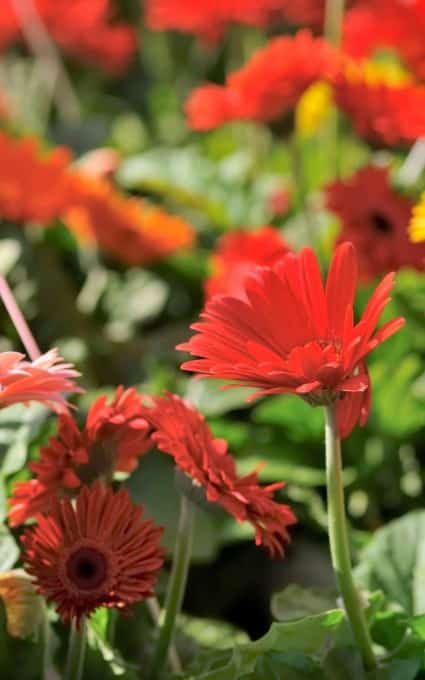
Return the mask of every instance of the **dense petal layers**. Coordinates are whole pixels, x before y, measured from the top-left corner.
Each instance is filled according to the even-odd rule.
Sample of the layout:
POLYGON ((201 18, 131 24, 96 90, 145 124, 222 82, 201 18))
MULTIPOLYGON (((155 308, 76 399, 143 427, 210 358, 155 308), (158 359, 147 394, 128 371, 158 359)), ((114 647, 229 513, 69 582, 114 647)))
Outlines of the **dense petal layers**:
POLYGON ((73 417, 68 414, 61 415, 57 435, 50 438, 48 445, 40 449, 40 459, 29 464, 30 471, 37 477, 29 481, 17 483, 13 490, 13 495, 10 501, 9 522, 10 526, 17 526, 40 512, 49 512, 56 498, 65 495, 75 495, 83 483, 90 483, 99 478, 110 481, 115 471, 130 472, 134 470, 140 457, 151 448, 149 424, 143 415, 145 410, 140 397, 133 388, 125 390, 120 386, 109 404, 106 396, 99 397, 90 407, 85 428, 81 431, 73 417))
POLYGON ((178 250, 193 245, 195 237, 193 228, 180 217, 171 215, 161 209, 150 205, 146 202, 133 198, 126 198, 117 191, 106 181, 80 176, 74 176, 73 189, 73 201, 63 216, 64 221, 82 242, 95 243, 106 253, 125 264, 136 265, 150 263, 166 257, 178 250))
POLYGON ((48 515, 39 515, 37 527, 25 533, 22 539, 27 570, 33 577, 39 593, 55 605, 64 622, 75 620, 78 625, 82 617, 90 614, 99 607, 125 608, 150 596, 163 563, 164 553, 158 544, 163 530, 149 521, 142 521, 143 509, 133 505, 127 491, 122 489, 116 493, 99 483, 81 489, 74 506, 69 498, 54 502, 48 515))
POLYGON ((337 249, 331 264, 325 289, 316 257, 311 249, 306 248, 298 255, 289 254, 272 269, 268 267, 258 267, 245 280, 245 299, 228 296, 214 296, 206 305, 200 321, 192 326, 196 333, 190 340, 177 347, 198 358, 184 363, 182 368, 197 373, 200 377, 221 378, 233 384, 241 384, 257 388, 259 394, 296 393, 315 404, 324 404, 357 392, 366 392, 370 383, 363 367, 363 362, 368 353, 402 326, 404 320, 399 318, 389 322, 375 333, 375 329, 394 283, 394 274, 387 275, 374 292, 359 322, 355 323, 353 317, 353 305, 357 282, 357 260, 352 243, 343 243, 337 249))
POLYGON ((338 62, 337 54, 324 39, 314 37, 307 31, 301 31, 292 37, 285 36, 271 39, 267 45, 255 52, 248 63, 238 71, 229 75, 224 86, 207 84, 194 91, 186 105, 189 123, 193 129, 204 130, 214 128, 228 121, 239 120, 272 121, 293 110, 304 91, 315 81, 335 76, 338 62))
POLYGON ((423 271, 425 256, 425 247, 412 244, 408 238, 407 229, 413 205, 411 201, 391 187, 388 168, 373 166, 366 166, 357 171, 350 179, 336 181, 327 187, 327 204, 329 209, 339 216, 342 228, 338 242, 350 241, 355 245, 358 256, 360 275, 364 281, 409 266, 423 271))
POLYGON ((208 297, 221 293, 236 296, 243 295, 243 283, 246 276, 255 265, 267 265, 271 266, 291 250, 277 230, 272 227, 265 226, 255 230, 236 230, 225 235, 219 240, 218 246, 211 258, 212 274, 205 283, 205 292, 208 297))
POLYGON ((207 500, 219 504, 239 521, 247 521, 254 527, 256 534, 256 543, 267 548, 272 556, 281 556, 289 537, 287 528, 295 522, 295 517, 289 507, 273 500, 273 492, 282 487, 283 482, 264 487, 259 485, 256 472, 243 477, 237 475, 234 459, 228 452, 225 440, 214 438, 203 416, 191 405, 176 395, 168 394, 164 397, 154 399, 152 407, 146 409, 146 417, 153 429, 152 439, 159 449, 173 457, 178 468, 188 475, 194 485, 204 488, 207 500))

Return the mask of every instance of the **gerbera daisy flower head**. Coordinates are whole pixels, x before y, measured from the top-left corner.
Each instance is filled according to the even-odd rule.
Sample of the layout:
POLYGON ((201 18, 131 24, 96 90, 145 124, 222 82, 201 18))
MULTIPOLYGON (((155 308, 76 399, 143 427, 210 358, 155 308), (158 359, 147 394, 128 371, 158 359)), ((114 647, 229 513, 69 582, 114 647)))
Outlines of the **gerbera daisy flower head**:
POLYGON ((124 488, 115 493, 112 489, 98 482, 88 487, 83 487, 74 506, 69 498, 55 501, 48 515, 38 515, 36 528, 26 531, 22 539, 24 550, 23 559, 29 574, 33 577, 38 591, 50 602, 55 604, 58 612, 65 623, 74 620, 78 626, 83 616, 88 616, 99 607, 123 609, 152 595, 152 591, 163 563, 164 553, 159 543, 163 530, 148 520, 143 520, 143 508, 133 505, 128 493, 124 488))
POLYGON ((382 72, 380 78, 377 70, 365 64, 349 62, 334 81, 334 99, 338 107, 348 115, 358 135, 375 144, 391 146, 411 144, 425 134, 425 86, 412 84, 402 79, 394 83, 393 74, 382 72))
POLYGON ((151 448, 150 427, 143 415, 145 410, 140 397, 133 388, 125 390, 119 386, 109 404, 106 396, 101 396, 90 406, 85 428, 80 430, 74 418, 68 414, 60 415, 57 435, 50 438, 48 445, 40 449, 40 460, 29 463, 29 468, 36 478, 26 482, 20 482, 15 485, 10 503, 9 522, 10 526, 17 526, 40 512, 49 512, 52 502, 58 497, 75 495, 81 486, 99 479, 111 480, 115 471, 130 472, 134 470, 140 456, 144 454, 151 448))
POLYGON ((70 199, 71 193, 71 185, 68 170, 71 159, 71 152, 66 147, 58 147, 46 153, 42 153, 39 142, 34 138, 16 139, 3 132, 0 132, 0 156, 2 160, 0 167, 0 218, 16 222, 24 222, 31 221, 46 225, 54 219, 58 217, 70 199), (55 186, 55 191, 50 190, 55 186))
MULTIPOLYGON (((256 531, 256 544, 264 546, 272 556, 282 556, 285 544, 289 541, 288 527, 295 522, 295 517, 290 508, 273 500, 273 492, 283 487, 283 482, 263 487, 258 484, 258 477, 256 472, 243 477, 237 475, 235 461, 228 451, 226 440, 214 438, 209 427, 201 413, 189 403, 176 395, 168 393, 163 397, 155 398, 151 407, 146 409, 146 417, 153 429, 152 439, 159 450, 172 456, 178 469, 183 472, 195 487, 203 489, 207 501, 216 503, 222 507, 240 522, 248 521, 256 531)), ((188 495, 192 501, 195 495, 189 491, 188 495)))
POLYGON ((119 194, 108 181, 85 177, 82 174, 74 177, 74 195, 73 202, 63 214, 63 219, 70 229, 82 243, 98 245, 100 249, 115 259, 127 265, 149 264, 164 258, 181 249, 188 248, 194 244, 195 236, 193 228, 180 217, 171 215, 161 209, 136 198, 127 198, 119 194))
POLYGON ((266 46, 256 51, 247 64, 229 76, 224 86, 203 86, 193 92, 187 104, 188 124, 194 129, 204 130, 213 128, 232 120, 248 120, 266 122, 275 120, 293 110, 304 91, 316 80, 335 77, 338 62, 337 53, 324 39, 313 37, 309 31, 300 31, 294 37, 286 36, 271 39, 266 46), (210 106, 212 113, 207 115, 210 106))
POLYGON ((425 259, 425 247, 414 245, 409 241, 407 229, 413 205, 412 201, 395 190, 391 186, 388 168, 369 165, 360 169, 349 179, 336 181, 327 187, 327 207, 340 218, 342 227, 338 241, 350 241, 355 245, 358 256, 360 277, 365 280, 407 267, 423 270, 423 263, 425 259))
POLYGON ((214 253, 210 259, 212 273, 205 283, 205 292, 208 297, 220 293, 224 293, 236 296, 244 295, 243 282, 245 277, 252 267, 259 264, 271 266, 291 250, 275 228, 267 226, 252 230, 236 230, 222 236, 214 253))
POLYGON ((57 350, 53 349, 32 361, 26 360, 23 354, 16 352, 0 352, 0 409, 18 403, 26 404, 32 401, 37 401, 57 412, 63 412, 68 407, 64 393, 77 393, 83 391, 75 384, 74 379, 80 375, 70 363, 64 363, 57 350))
POLYGON ((183 363, 182 368, 197 373, 200 377, 221 378, 235 385, 245 385, 258 389, 254 396, 282 393, 298 394, 313 405, 324 405, 341 400, 341 406, 349 407, 350 395, 369 391, 369 379, 363 367, 365 358, 378 345, 397 331, 405 323, 402 318, 393 319, 375 333, 375 328, 394 284, 394 274, 388 274, 374 292, 359 322, 355 323, 353 317, 353 306, 357 283, 357 258, 352 243, 343 243, 337 249, 332 260, 325 288, 315 253, 309 248, 303 249, 298 255, 288 254, 274 268, 257 266, 245 281, 245 298, 217 295, 208 301, 200 321, 191 326, 197 333, 187 342, 176 347, 198 358, 183 363))

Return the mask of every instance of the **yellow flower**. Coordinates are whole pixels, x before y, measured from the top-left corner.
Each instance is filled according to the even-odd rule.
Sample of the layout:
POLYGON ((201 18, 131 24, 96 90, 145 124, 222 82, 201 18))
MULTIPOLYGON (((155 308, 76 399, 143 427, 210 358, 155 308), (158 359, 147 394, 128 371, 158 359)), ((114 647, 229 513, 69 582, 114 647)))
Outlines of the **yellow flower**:
POLYGON ((41 597, 37 595, 31 579, 27 573, 22 569, 17 569, 0 574, 0 597, 2 600, 5 608, 7 621, 7 632, 13 637, 25 638, 35 635, 42 622, 43 614, 43 602, 41 597))
POLYGON ((360 80, 368 85, 384 85, 390 87, 397 87, 407 85, 413 83, 413 78, 403 67, 399 62, 392 60, 365 60, 361 62, 349 61, 346 65, 345 75, 348 80, 355 82, 360 80))
POLYGON ((303 136, 310 136, 315 134, 329 114, 332 106, 332 90, 330 85, 323 81, 317 81, 310 86, 303 94, 298 103, 295 114, 295 121, 297 132, 303 136))
POLYGON ((425 241, 425 193, 423 193, 419 202, 413 209, 411 220, 409 226, 409 230, 410 240, 415 243, 425 241))

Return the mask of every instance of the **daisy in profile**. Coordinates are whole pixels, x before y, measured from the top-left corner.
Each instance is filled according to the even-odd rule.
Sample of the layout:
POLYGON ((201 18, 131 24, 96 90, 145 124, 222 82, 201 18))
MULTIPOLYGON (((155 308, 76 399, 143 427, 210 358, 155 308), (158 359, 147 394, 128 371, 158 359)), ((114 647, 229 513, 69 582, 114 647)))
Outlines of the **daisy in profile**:
POLYGON ((64 411, 68 406, 64 393, 74 393, 83 391, 75 384, 74 379, 80 375, 70 363, 65 363, 58 353, 58 349, 53 349, 32 361, 28 361, 23 354, 16 352, 0 352, 0 409, 19 403, 27 404, 32 401, 41 403, 57 412, 64 411))
POLYGON ((192 405, 175 394, 168 393, 165 397, 154 398, 152 407, 146 409, 146 417, 153 429, 152 440, 159 450, 172 456, 178 468, 193 487, 203 489, 207 500, 221 506, 239 522, 249 522, 255 530, 255 540, 257 545, 263 545, 273 557, 283 556, 284 548, 289 539, 288 527, 295 523, 295 516, 290 508, 273 500, 273 493, 284 486, 283 482, 263 487, 259 485, 257 471, 240 478, 237 473, 234 459, 228 451, 226 440, 215 438, 201 413, 192 405))
POLYGON ((143 508, 134 506, 125 488, 115 493, 111 489, 98 482, 90 486, 83 487, 74 505, 68 497, 55 502, 48 515, 38 515, 36 527, 26 532, 22 538, 24 549, 23 559, 28 572, 33 578, 38 591, 48 602, 53 603, 64 622, 74 622, 79 626, 83 617, 88 616, 99 607, 123 609, 152 595, 152 591, 163 563, 164 553, 159 543, 163 530, 148 520, 143 520, 143 508))
POLYGON ((360 320, 355 323, 353 307, 358 278, 356 253, 351 243, 344 243, 337 248, 330 267, 325 288, 316 256, 308 247, 296 255, 288 254, 274 268, 258 267, 245 279, 245 298, 217 295, 208 301, 199 321, 191 327, 197 332, 189 341, 178 346, 180 350, 188 352, 196 358, 184 363, 181 368, 197 373, 200 377, 221 378, 233 385, 243 385, 257 388, 256 395, 287 393, 297 394, 313 405, 324 405, 336 402, 339 413, 341 436, 347 436, 358 420, 363 424, 367 418, 370 405, 370 383, 365 360, 368 354, 403 326, 404 320, 400 318, 393 319, 376 331, 376 325, 387 303, 394 284, 394 274, 388 274, 375 290, 360 320))

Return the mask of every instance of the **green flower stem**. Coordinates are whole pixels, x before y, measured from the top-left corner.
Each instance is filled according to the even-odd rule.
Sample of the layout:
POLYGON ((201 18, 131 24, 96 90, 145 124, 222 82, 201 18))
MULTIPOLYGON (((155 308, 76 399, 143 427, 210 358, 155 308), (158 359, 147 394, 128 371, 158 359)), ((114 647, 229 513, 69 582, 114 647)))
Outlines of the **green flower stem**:
POLYGON ((369 670, 376 668, 376 661, 372 647, 372 642, 361 602, 353 580, 345 510, 340 439, 338 435, 335 403, 326 407, 326 421, 325 425, 328 510, 329 536, 332 561, 346 613, 351 625, 353 633, 362 655, 365 668, 369 670))
POLYGON ((326 4, 324 33, 326 38, 332 43, 337 46, 340 46, 342 35, 342 28, 345 4, 345 0, 327 0, 326 4))
POLYGON ((72 624, 70 632, 66 670, 64 680, 81 680, 83 676, 83 672, 86 646, 86 620, 82 619, 79 630, 72 624))
POLYGON ((149 680, 157 679, 167 659, 169 647, 172 641, 177 618, 181 608, 185 590, 190 562, 194 522, 194 507, 187 497, 182 495, 173 564, 169 581, 165 604, 165 616, 160 629, 158 642, 156 648, 149 680))

